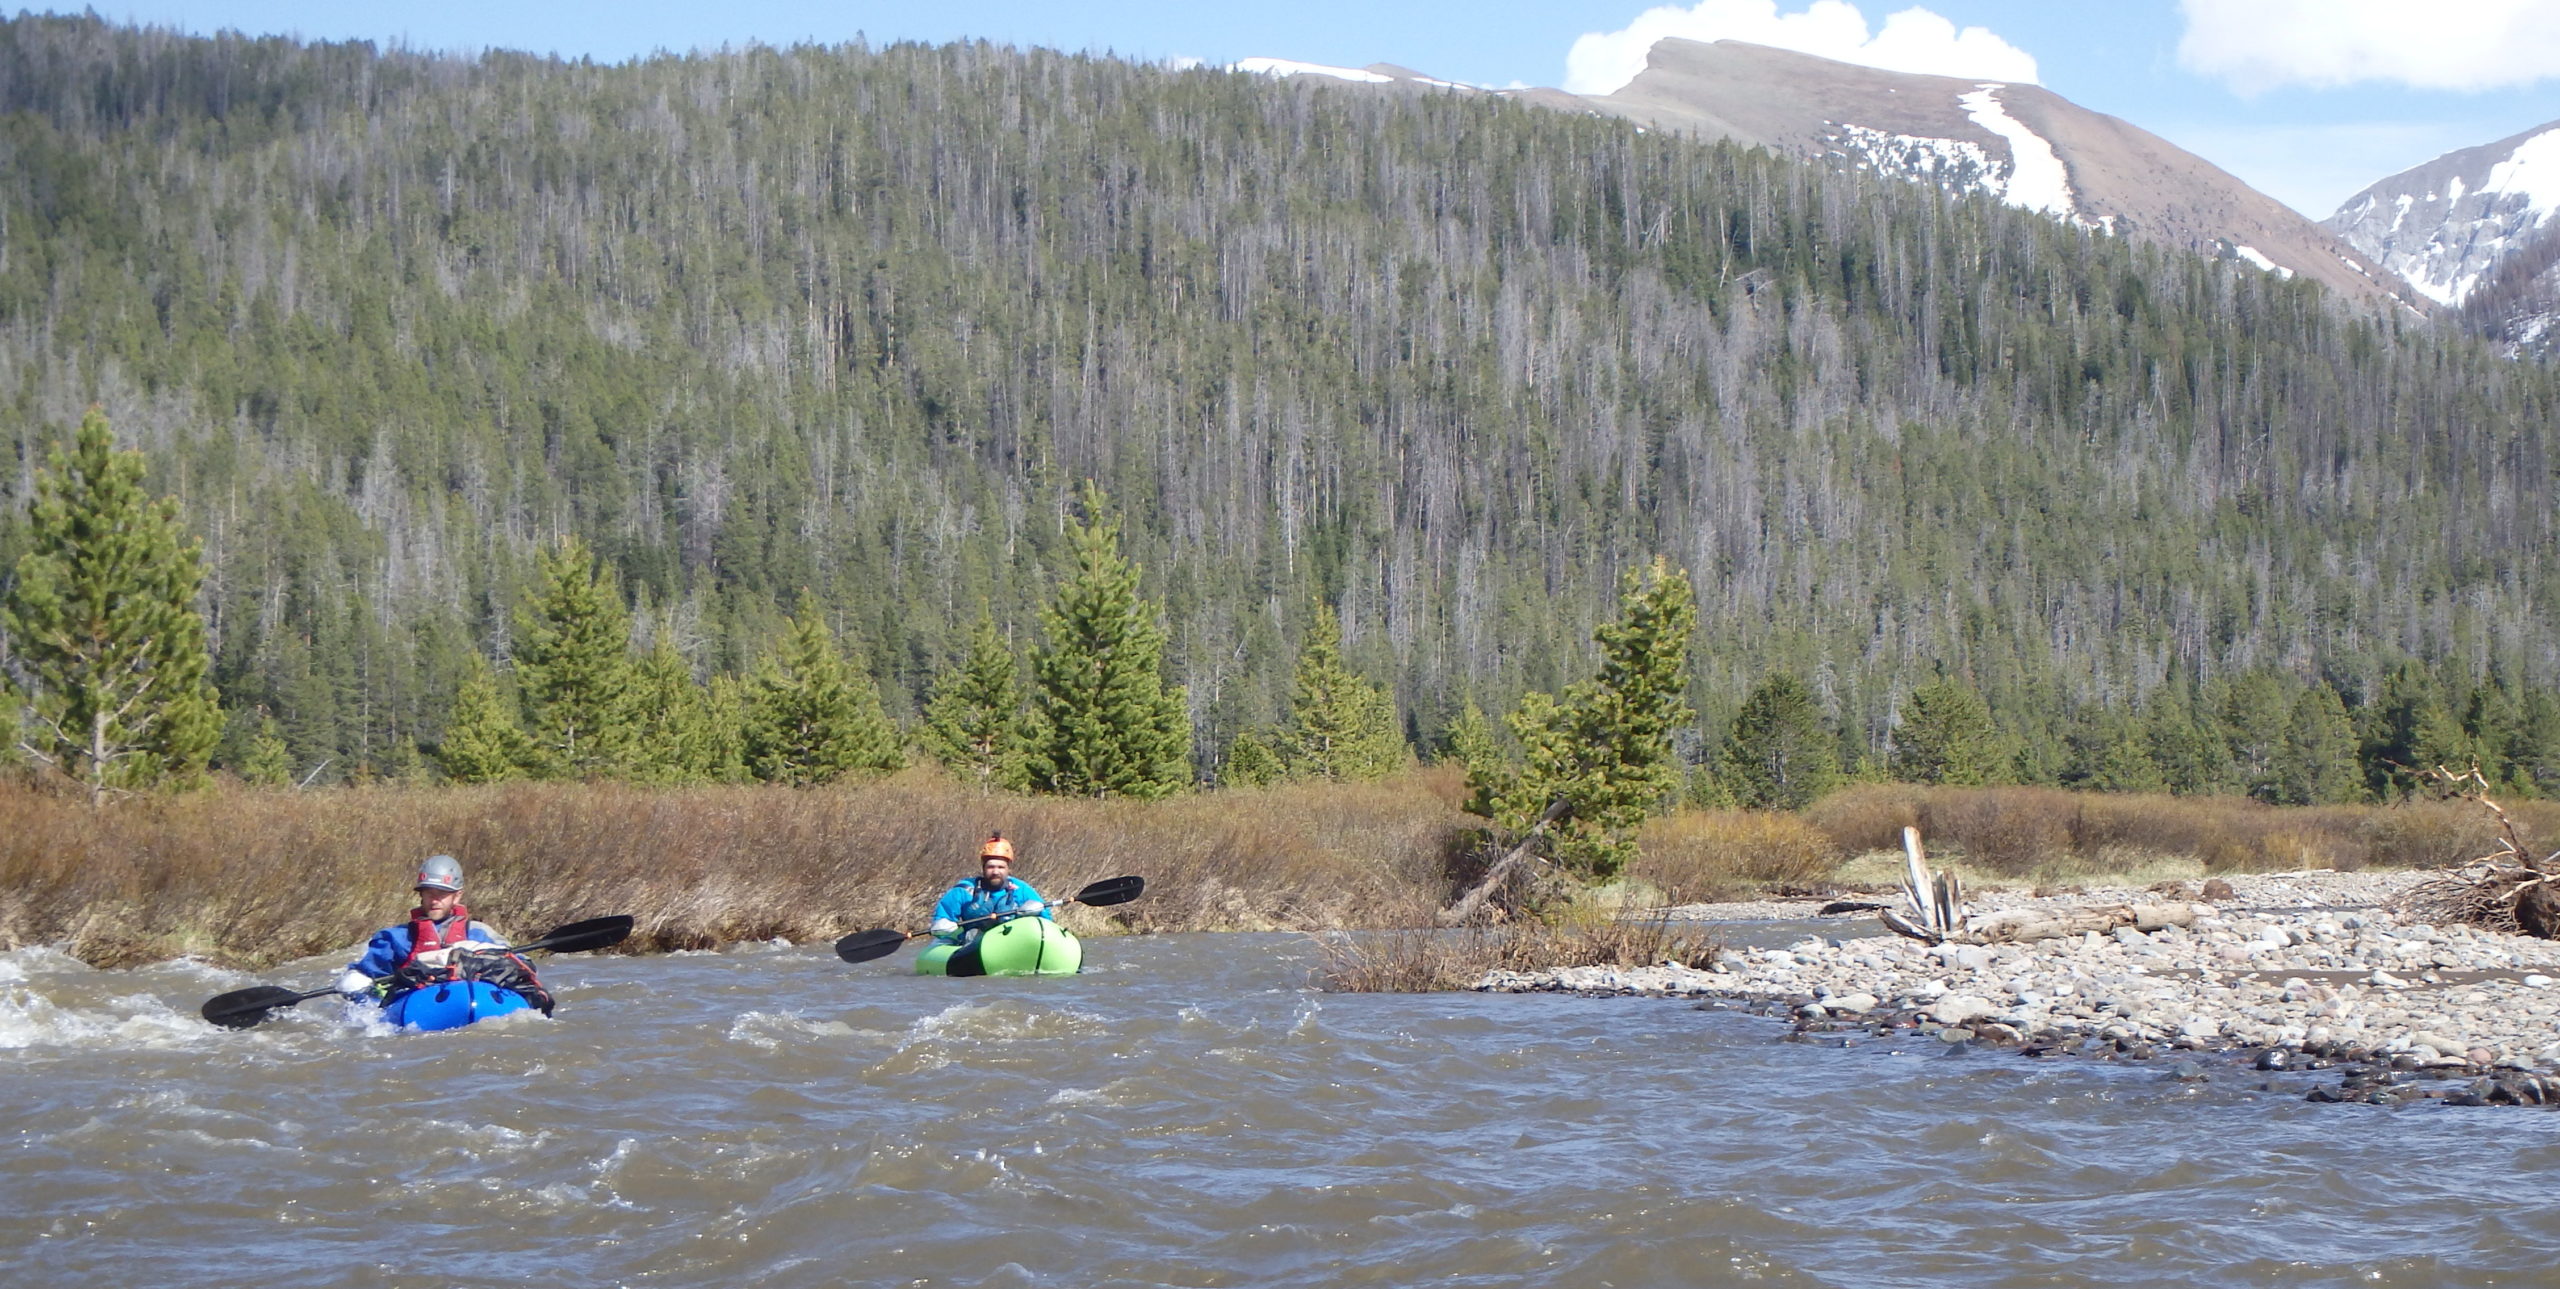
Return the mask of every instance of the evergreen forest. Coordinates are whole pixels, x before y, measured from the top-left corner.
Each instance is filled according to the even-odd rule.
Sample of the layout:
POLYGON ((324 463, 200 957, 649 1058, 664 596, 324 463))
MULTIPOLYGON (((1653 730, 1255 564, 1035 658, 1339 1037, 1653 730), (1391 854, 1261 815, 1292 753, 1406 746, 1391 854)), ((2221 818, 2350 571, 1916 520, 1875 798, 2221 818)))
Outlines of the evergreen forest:
POLYGON ((270 781, 423 772, 438 748, 485 765, 606 755, 594 732, 490 723, 530 686, 580 684, 539 605, 586 596, 659 682, 791 728, 859 723, 865 752, 814 752, 777 733, 700 757, 795 776, 901 762, 898 735, 989 774, 1090 775, 970 714, 970 695, 1026 693, 1056 590, 1079 566, 1113 569, 1088 498, 1107 497, 1138 596, 1160 614, 1163 685, 1129 701, 1179 706, 1150 747, 1206 778, 1240 745, 1261 769, 1377 752, 1291 711, 1301 672, 1374 704, 1421 750, 1590 676, 1630 574, 1683 570, 1697 611, 1675 746, 1708 799, 1776 805, 1858 773, 2341 800, 2388 788, 2390 763, 2478 755, 2510 789, 2560 794, 2553 370, 2422 319, 2364 313, 2309 284, 2102 235, 1989 203, 1478 95, 1405 95, 988 45, 750 49, 611 65, 129 29, 90 18, 20 17, 0 29, 0 568, 31 551, 39 472, 95 406, 202 549, 198 604, 224 725, 214 764, 270 781))

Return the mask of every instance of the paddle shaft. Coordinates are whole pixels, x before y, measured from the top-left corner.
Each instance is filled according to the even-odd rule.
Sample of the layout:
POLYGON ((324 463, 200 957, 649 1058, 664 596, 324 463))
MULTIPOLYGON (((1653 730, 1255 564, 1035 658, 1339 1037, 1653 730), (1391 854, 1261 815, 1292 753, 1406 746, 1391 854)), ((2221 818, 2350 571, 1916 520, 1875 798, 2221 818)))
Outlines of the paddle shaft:
MULTIPOLYGON (((262 1022, 271 1012, 339 991, 333 986, 269 999, 258 995, 259 986, 210 999, 200 1013, 208 1022, 228 1028, 245 1028, 262 1022), (235 1001, 229 1006, 222 1005, 227 999, 235 1001)), ((617 915, 563 925, 524 945, 501 947, 499 951, 514 954, 547 951, 579 951, 607 947, 628 935, 633 918, 617 915)))
MULTIPOLYGON (((885 956, 910 940, 933 934, 930 929, 902 934, 887 928, 850 934, 836 942, 837 954, 847 962, 861 962, 885 956)), ((1120 877, 1092 883, 1067 899, 1051 902, 1047 908, 1079 903, 1091 906, 1107 906, 1134 900, 1143 890, 1143 879, 1136 877, 1120 877)), ((962 929, 998 923, 1035 914, 1007 912, 970 919, 958 924, 962 929)))

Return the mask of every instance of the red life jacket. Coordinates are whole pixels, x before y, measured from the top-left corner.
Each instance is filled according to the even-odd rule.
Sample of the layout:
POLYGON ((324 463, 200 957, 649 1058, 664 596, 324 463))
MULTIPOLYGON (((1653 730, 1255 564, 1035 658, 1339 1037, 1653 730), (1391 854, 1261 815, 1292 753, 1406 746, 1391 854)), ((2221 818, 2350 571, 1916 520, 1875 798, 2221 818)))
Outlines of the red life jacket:
POLYGON ((412 908, 410 926, 412 941, 408 955, 398 965, 398 969, 406 970, 421 953, 446 949, 470 938, 470 912, 457 901, 447 921, 450 932, 439 932, 435 924, 428 919, 423 907, 412 908))

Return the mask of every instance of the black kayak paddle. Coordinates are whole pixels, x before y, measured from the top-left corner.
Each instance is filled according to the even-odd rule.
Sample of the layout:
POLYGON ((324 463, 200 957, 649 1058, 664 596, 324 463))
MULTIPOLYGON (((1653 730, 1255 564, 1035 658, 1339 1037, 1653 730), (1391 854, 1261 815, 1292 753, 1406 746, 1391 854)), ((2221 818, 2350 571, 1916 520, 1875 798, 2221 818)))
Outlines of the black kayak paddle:
MULTIPOLYGON (((932 934, 929 930, 905 934, 886 927, 849 934, 836 942, 834 951, 847 963, 859 963, 887 956, 909 940, 932 934)), ((1144 878, 1137 876, 1123 876, 1090 884, 1068 900, 1058 901, 1051 907, 1076 904, 1098 907, 1126 903, 1139 897, 1144 890, 1144 878)), ((1004 921, 1022 914, 998 914, 961 923, 964 928, 1004 921)))
MULTIPOLYGON (((199 1011, 203 1019, 216 1026, 232 1029, 248 1029, 266 1020, 273 1011, 337 992, 333 986, 300 993, 280 986, 262 985, 225 993, 207 1001, 199 1011)), ((580 952, 608 947, 628 937, 635 920, 629 915, 614 915, 565 924, 532 941, 504 948, 505 952, 519 954, 542 951, 557 953, 580 952)))

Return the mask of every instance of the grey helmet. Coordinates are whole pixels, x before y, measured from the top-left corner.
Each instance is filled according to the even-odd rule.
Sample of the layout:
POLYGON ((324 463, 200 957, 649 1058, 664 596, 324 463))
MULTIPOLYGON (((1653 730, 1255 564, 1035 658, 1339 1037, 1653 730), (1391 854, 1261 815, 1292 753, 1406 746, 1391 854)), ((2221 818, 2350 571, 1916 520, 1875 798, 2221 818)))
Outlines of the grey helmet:
POLYGON ((438 854, 429 857, 420 866, 413 889, 434 889, 459 892, 464 884, 463 870, 458 861, 449 855, 438 854))

